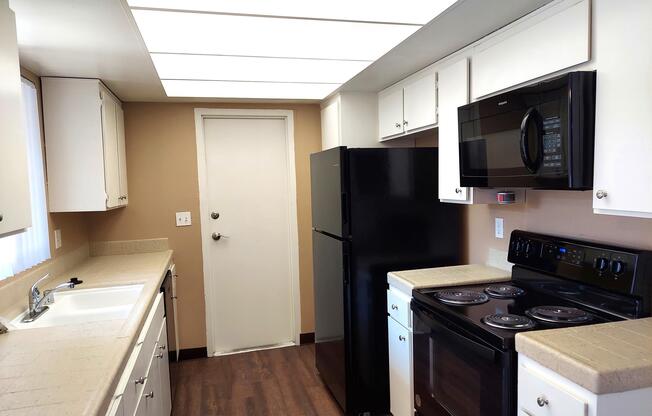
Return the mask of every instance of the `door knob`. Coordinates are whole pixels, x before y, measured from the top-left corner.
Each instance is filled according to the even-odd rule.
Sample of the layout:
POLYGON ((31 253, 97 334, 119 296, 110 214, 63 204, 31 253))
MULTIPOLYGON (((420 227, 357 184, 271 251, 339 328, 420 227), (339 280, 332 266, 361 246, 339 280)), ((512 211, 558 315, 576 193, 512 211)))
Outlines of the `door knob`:
POLYGON ((213 232, 211 236, 213 240, 218 241, 222 238, 228 238, 228 236, 220 234, 221 233, 217 233, 213 232))
POLYGON ((219 218, 220 214, 217 212, 211 212, 210 217, 211 215, 211 218, 215 220, 219 218))

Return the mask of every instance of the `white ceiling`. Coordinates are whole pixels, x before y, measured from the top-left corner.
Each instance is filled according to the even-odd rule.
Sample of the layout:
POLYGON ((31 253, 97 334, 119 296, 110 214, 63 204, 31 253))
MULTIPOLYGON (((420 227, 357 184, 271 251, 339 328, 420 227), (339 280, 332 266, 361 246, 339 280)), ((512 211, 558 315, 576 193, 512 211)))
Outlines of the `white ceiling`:
MULTIPOLYGON (((190 99, 177 99, 167 98, 148 52, 124 0, 10 0, 10 6, 16 13, 20 56, 22 65, 42 76, 56 76, 100 78, 124 101, 206 101, 206 98, 190 99)), ((454 6, 422 28, 344 85, 341 90, 354 91, 377 91, 422 68, 551 1, 547 0, 459 0, 454 6)))

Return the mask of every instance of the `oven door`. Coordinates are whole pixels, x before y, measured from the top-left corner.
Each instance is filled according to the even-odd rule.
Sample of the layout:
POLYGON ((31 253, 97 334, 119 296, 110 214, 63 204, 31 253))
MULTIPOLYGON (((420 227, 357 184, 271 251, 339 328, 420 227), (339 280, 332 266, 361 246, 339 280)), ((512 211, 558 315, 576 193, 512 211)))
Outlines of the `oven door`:
POLYGON ((414 324, 413 350, 414 356, 414 386, 416 414, 426 416, 511 416, 516 414, 516 353, 512 351, 503 351, 493 348, 471 335, 462 331, 413 300, 414 324))

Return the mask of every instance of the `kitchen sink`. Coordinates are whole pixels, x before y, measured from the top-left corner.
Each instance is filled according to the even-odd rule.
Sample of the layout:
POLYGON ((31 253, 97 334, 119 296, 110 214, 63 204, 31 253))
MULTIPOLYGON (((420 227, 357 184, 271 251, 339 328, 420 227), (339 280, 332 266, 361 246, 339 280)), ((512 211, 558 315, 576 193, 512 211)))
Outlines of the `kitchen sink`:
POLYGON ((55 303, 48 305, 49 309, 33 322, 25 323, 21 321, 26 311, 11 321, 11 325, 16 329, 24 329, 39 328, 120 319, 126 319, 137 300, 143 288, 142 284, 106 287, 102 288, 76 289, 54 294, 55 303))

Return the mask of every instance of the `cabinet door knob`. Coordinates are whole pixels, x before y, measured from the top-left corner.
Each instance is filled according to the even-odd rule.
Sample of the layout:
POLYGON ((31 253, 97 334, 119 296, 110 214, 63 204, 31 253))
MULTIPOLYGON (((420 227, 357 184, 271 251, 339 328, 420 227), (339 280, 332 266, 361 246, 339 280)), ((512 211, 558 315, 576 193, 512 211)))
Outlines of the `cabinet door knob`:
POLYGON ((401 124, 400 123, 396 123, 395 126, 396 128, 400 128, 401 126, 401 124))
POLYGON ((400 341, 404 341, 407 339, 404 337, 405 336, 399 335, 399 339, 400 341))
POLYGON ((392 304, 391 307, 392 310, 398 310, 398 306, 396 304, 392 304))
POLYGON ((407 126, 408 125, 408 121, 406 120, 404 120, 403 123, 404 126, 407 126))
POLYGON ((166 345, 161 345, 157 348, 159 348, 159 350, 164 350, 166 349, 166 345))
POLYGON ((146 399, 151 398, 155 397, 154 396, 154 392, 153 391, 149 391, 151 392, 145 394, 144 396, 146 399))
POLYGON ((139 377, 139 378, 134 380, 134 383, 137 384, 144 384, 146 379, 146 377, 139 377))
POLYGON ((455 192, 456 194, 460 194, 462 193, 462 189, 460 188, 455 188, 455 192))
POLYGON ((164 355, 163 353, 160 353, 156 355, 157 358, 162 359, 164 355))
POLYGON ((537 398, 537 403, 539 407, 543 407, 548 405, 549 403, 549 402, 545 397, 541 396, 537 398))
POLYGON ((596 196, 598 199, 602 199, 607 197, 608 195, 609 194, 605 191, 603 190, 599 190, 596 192, 596 196))

